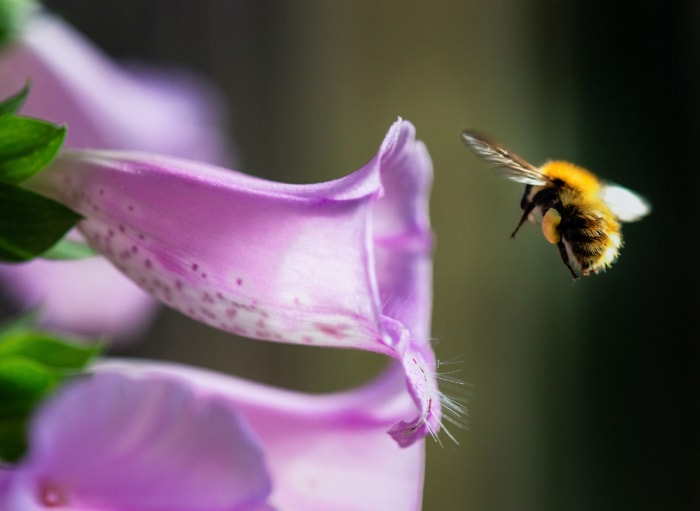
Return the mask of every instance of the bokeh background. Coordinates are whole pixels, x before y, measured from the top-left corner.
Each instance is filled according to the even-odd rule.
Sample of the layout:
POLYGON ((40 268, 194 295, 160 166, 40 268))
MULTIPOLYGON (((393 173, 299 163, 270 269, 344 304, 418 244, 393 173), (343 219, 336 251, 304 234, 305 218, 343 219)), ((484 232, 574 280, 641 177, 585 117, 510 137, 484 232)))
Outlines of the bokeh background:
MULTIPOLYGON (((328 180, 357 169, 373 156, 386 130, 399 115, 413 122, 432 155, 435 171, 431 213, 436 236, 433 332, 438 356, 467 385, 445 388, 449 394, 468 399, 469 413, 463 430, 453 431, 461 445, 428 443, 424 509, 445 511, 700 509, 698 290, 700 98, 700 2, 670 2, 581 0, 323 1, 54 0, 45 2, 117 59, 192 70, 212 81, 223 95, 241 170, 280 181, 301 182, 328 180), (531 224, 525 225, 514 242, 507 237, 519 219, 520 186, 499 179, 463 147, 458 133, 468 126, 490 133, 534 164, 553 158, 569 159, 647 196, 655 208, 648 220, 625 227, 626 243, 621 260, 607 273, 573 284, 557 253, 531 224)), ((354 386, 379 370, 384 360, 367 354, 287 346, 237 338, 203 326, 164 309, 138 343, 115 353, 179 360, 303 390, 324 391, 354 386)))

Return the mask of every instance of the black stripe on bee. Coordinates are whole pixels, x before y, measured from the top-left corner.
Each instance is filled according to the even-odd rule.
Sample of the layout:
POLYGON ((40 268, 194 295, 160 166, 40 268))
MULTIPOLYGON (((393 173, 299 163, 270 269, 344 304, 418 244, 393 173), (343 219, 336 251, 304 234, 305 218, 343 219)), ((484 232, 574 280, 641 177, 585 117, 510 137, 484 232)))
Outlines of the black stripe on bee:
POLYGON ((561 221, 558 227, 560 233, 563 239, 569 243, 574 253, 583 256, 597 256, 602 254, 605 250, 606 244, 600 242, 605 242, 608 238, 606 220, 596 215, 583 213, 577 208, 573 206, 560 206, 556 208, 561 213, 561 221))

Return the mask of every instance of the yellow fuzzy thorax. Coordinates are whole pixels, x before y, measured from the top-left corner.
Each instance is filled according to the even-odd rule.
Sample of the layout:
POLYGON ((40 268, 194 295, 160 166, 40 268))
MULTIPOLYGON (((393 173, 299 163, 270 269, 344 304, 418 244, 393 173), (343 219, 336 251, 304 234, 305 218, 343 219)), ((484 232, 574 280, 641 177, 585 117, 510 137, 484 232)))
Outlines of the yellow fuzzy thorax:
POLYGON ((553 179, 558 179, 564 182, 570 187, 578 191, 583 195, 588 196, 597 196, 601 188, 601 183, 595 175, 587 170, 565 161, 550 161, 545 164, 539 169, 541 173, 553 179))
POLYGON ((584 212, 589 212, 601 214, 608 220, 614 230, 619 230, 619 225, 610 209, 600 196, 602 185, 599 179, 592 172, 565 161, 552 161, 543 165, 539 170, 545 175, 552 179, 557 179, 565 183, 560 192, 560 200, 566 204, 575 204, 584 212))

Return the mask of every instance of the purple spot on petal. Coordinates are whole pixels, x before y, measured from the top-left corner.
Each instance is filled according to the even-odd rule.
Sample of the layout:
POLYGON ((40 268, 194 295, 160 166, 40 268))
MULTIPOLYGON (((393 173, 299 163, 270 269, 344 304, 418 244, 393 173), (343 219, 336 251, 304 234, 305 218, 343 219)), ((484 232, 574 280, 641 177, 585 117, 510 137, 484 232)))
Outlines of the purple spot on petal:
POLYGON ((241 286, 243 282, 242 278, 237 278, 236 281, 237 285, 240 286, 241 286))
POLYGON ((191 268, 193 271, 197 271, 199 267, 197 263, 193 263, 191 267, 191 268))
POLYGON ((336 339, 340 340, 346 337, 346 335, 343 331, 348 329, 350 327, 347 325, 331 325, 320 323, 314 323, 314 327, 323 333, 336 339))
POLYGON ((235 317, 238 311, 237 309, 233 308, 228 308, 230 309, 226 309, 226 315, 231 318, 235 317))
POLYGON ((217 315, 210 310, 205 308, 200 308, 200 312, 206 317, 210 319, 216 319, 217 315))
POLYGON ((145 267, 149 269, 152 267, 152 263, 150 259, 146 259, 144 263, 145 267))

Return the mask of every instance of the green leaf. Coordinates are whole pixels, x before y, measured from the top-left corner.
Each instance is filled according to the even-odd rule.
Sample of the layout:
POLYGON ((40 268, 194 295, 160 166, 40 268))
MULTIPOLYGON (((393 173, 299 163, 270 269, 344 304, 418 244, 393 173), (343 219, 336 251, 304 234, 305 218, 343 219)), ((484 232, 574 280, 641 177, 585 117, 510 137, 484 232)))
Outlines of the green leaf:
POLYGON ((9 462, 16 462, 20 460, 28 447, 27 435, 28 423, 28 415, 22 415, 15 417, 0 418, 0 459, 9 462))
POLYGON ((35 0, 0 0, 0 46, 12 40, 21 30, 26 21, 35 9, 35 0))
POLYGON ((0 459, 10 462, 18 461, 27 449, 27 427, 36 407, 63 382, 85 368, 97 355, 102 346, 68 343, 51 334, 31 329, 25 318, 9 324, 0 332, 0 459))
POLYGON ((67 343, 60 339, 47 333, 30 330, 13 329, 8 332, 0 333, 0 360, 6 357, 21 357, 33 360, 45 367, 69 373, 77 371, 85 367, 101 350, 101 346, 95 344, 87 345, 67 343))
POLYGON ((63 238, 47 251, 41 254, 42 258, 54 260, 72 260, 83 259, 96 256, 99 254, 89 246, 83 243, 63 238))
POLYGON ((47 251, 75 225, 81 218, 78 214, 55 201, 18 187, 0 183, 0 261, 9 262, 21 262, 34 258, 47 251))
POLYGON ((7 183, 16 184, 28 179, 51 162, 57 153, 63 142, 66 131, 65 127, 59 127, 50 123, 36 119, 11 115, 0 116, 0 181, 7 183))
POLYGON ((0 115, 14 114, 21 107, 25 100, 29 92, 30 87, 30 83, 28 80, 23 88, 23 89, 14 95, 0 102, 0 115))
POLYGON ((58 382, 59 376, 55 371, 29 359, 18 357, 5 357, 0 360, 0 401, 2 405, 0 409, 0 419, 17 416, 31 412, 36 403, 58 382))
POLYGON ((37 320, 39 316, 38 310, 31 310, 17 317, 11 318, 0 323, 0 339, 4 338, 4 337, 16 332, 37 331, 37 320))
POLYGON ((42 398, 55 388, 59 380, 54 371, 33 361, 19 357, 0 358, 0 414, 0 458, 10 462, 17 461, 25 452, 27 444, 26 427, 33 411, 42 398))

